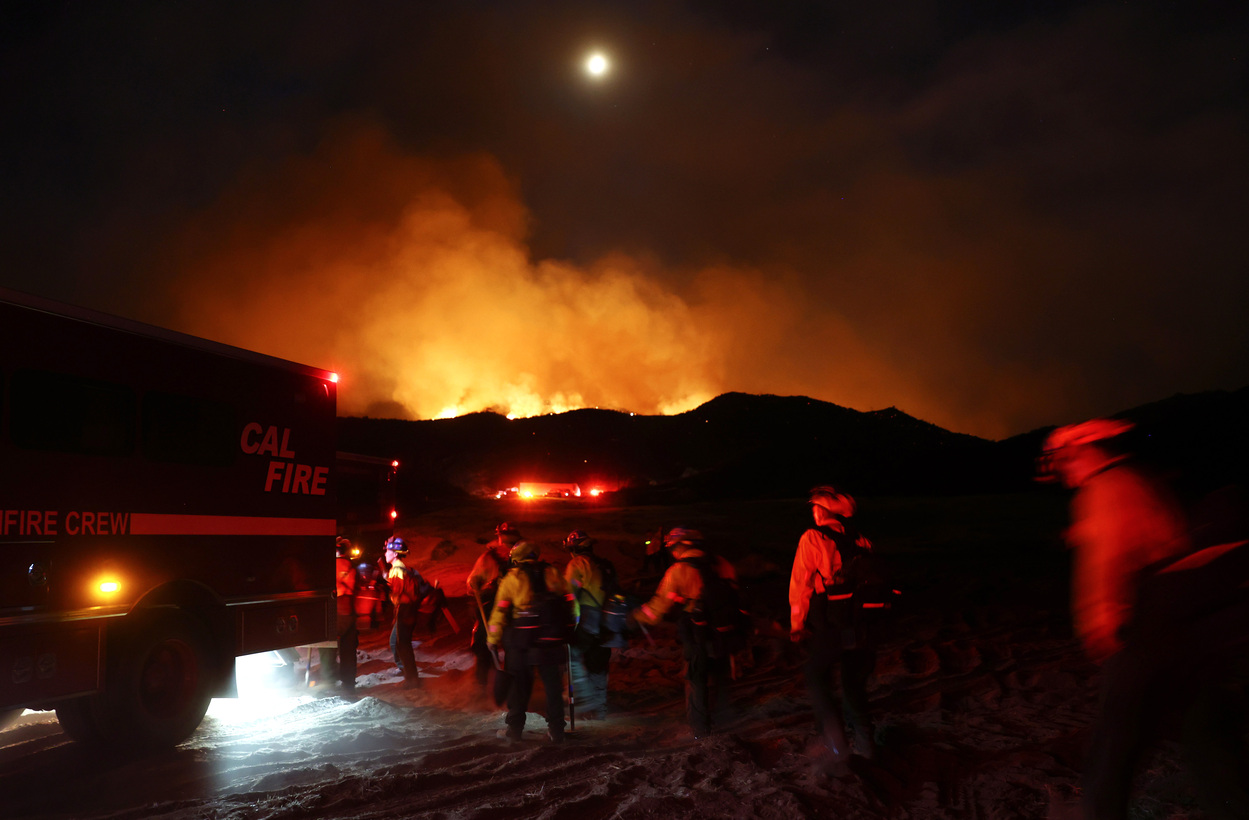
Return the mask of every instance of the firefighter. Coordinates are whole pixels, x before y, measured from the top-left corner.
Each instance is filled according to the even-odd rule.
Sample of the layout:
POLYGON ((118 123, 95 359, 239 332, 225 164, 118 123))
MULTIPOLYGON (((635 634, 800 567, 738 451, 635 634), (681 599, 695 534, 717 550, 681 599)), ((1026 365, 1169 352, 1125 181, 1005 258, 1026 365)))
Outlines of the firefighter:
POLYGON ((1126 818, 1134 770, 1166 713, 1184 713, 1184 743, 1189 772, 1211 817, 1249 817, 1249 774, 1245 770, 1243 725, 1235 717, 1244 714, 1243 690, 1238 705, 1228 694, 1244 683, 1235 679, 1237 664, 1244 664, 1249 643, 1248 557, 1243 532, 1234 543, 1210 545, 1194 553, 1188 523, 1177 500, 1159 479, 1132 458, 1123 442, 1133 423, 1115 419, 1096 419, 1055 429, 1043 444, 1039 479, 1058 480, 1074 493, 1067 539, 1073 551, 1072 604, 1075 630, 1089 656, 1103 664, 1101 709, 1091 734, 1082 786, 1081 807, 1084 818, 1126 818))
POLYGON ((589 720, 606 718, 608 673, 611 656, 610 642, 614 636, 605 628, 604 609, 610 595, 615 593, 615 571, 611 563, 593 554, 594 540, 581 530, 574 530, 565 538, 564 545, 572 556, 565 569, 565 579, 569 584, 577 601, 579 610, 578 627, 570 647, 569 666, 579 718, 589 720))
POLYGON ((512 678, 507 698, 506 728, 497 733, 500 738, 515 742, 521 738, 532 692, 535 667, 542 681, 546 703, 547 738, 555 745, 564 741, 563 680, 562 670, 576 617, 576 603, 567 583, 556 568, 538 560, 537 550, 527 542, 518 541, 508 554, 513 566, 499 583, 489 619, 488 640, 490 651, 497 657, 499 647, 504 648, 503 669, 512 678))
POLYGON ((396 663, 404 675, 405 688, 419 687, 419 673, 415 660, 412 643, 413 635, 419 615, 420 601, 419 591, 422 585, 421 575, 415 569, 407 566, 403 559, 408 555, 409 549, 404 539, 398 536, 392 536, 385 542, 385 559, 390 566, 388 584, 394 611, 394 622, 390 639, 390 646, 396 663))
POLYGON ((874 727, 869 713, 866 686, 877 660, 873 637, 854 627, 852 592, 846 581, 847 551, 871 551, 871 542, 857 531, 851 520, 857 508, 853 497, 825 484, 811 490, 808 501, 815 526, 803 532, 797 547, 789 587, 791 639, 796 643, 809 639, 810 654, 804 672, 816 719, 817 730, 832 754, 835 770, 845 773, 851 753, 845 723, 853 729, 854 750, 867 759, 875 756, 874 727), (834 692, 833 679, 840 676, 841 711, 834 692))
POLYGON ((345 694, 354 695, 356 678, 356 652, 358 644, 358 633, 356 619, 356 598, 358 574, 351 560, 352 545, 349 539, 340 536, 336 542, 336 599, 337 649, 320 648, 321 675, 325 683, 340 683, 345 694))
POLYGON ((468 574, 466 584, 468 595, 474 599, 477 614, 472 635, 471 645, 475 660, 475 673, 477 682, 484 691, 488 686, 490 671, 494 664, 486 636, 486 628, 500 580, 510 569, 509 551, 522 539, 518 528, 506 521, 496 527, 494 540, 489 543, 468 574))
POLYGON ((731 677, 731 659, 729 655, 715 652, 697 632, 690 616, 702 607, 706 580, 699 565, 707 565, 716 576, 736 587, 736 573, 731 564, 721 556, 708 554, 702 534, 696 530, 678 527, 667 531, 664 547, 671 551, 674 561, 665 573, 654 596, 632 613, 633 619, 644 624, 657 624, 671 611, 679 613, 678 636, 682 643, 686 665, 687 717, 692 732, 696 740, 710 734, 716 694, 726 688, 731 677))

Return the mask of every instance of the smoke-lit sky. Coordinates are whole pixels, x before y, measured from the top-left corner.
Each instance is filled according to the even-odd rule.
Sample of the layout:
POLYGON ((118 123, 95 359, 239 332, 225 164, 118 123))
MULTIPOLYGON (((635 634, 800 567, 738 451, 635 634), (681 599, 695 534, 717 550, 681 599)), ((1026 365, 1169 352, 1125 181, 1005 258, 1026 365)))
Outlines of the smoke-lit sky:
POLYGON ((0 35, 2 284, 341 371, 340 413, 422 418, 489 408, 523 415, 592 405, 649 413, 682 411, 725 391, 805 395, 866 411, 891 406, 951 429, 996 438, 1188 392, 1249 384, 1249 5, 1237 2, 988 2, 984 0, 589 2, 201 2, 4 4, 0 35), (595 48, 609 58, 610 72, 595 80, 582 66, 595 48))

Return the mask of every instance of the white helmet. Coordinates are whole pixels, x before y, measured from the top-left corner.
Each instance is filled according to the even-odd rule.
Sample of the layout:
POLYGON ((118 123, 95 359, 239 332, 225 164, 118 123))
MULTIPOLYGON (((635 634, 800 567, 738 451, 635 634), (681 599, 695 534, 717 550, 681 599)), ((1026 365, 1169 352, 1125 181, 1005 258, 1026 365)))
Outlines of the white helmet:
POLYGON ((856 510, 856 503, 852 496, 840 492, 830 485, 821 485, 812 489, 809 494, 809 503, 823 508, 831 514, 847 518, 852 517, 856 510))

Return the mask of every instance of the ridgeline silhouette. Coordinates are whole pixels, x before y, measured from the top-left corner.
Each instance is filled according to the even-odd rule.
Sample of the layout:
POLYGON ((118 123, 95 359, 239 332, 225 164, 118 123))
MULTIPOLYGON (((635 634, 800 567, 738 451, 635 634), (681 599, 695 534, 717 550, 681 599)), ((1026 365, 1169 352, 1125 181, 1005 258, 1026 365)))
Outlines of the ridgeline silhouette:
MULTIPOLYGON (((409 510, 481 497, 523 481, 572 482, 614 490, 617 504, 688 503, 713 499, 798 497, 814 483, 841 482, 859 494, 969 494, 1015 492, 1032 487, 1035 456, 1049 426, 997 442, 951 432, 892 408, 865 413, 809 398, 727 393, 689 412, 671 416, 645 416, 593 408, 513 421, 490 411, 450 419, 413 421, 348 417, 339 419, 339 450, 400 459, 399 499, 409 510)), ((1249 457, 1249 392, 1249 388, 1177 396, 1116 414, 1137 422, 1136 449, 1182 481, 1191 494, 1246 480, 1249 457)))

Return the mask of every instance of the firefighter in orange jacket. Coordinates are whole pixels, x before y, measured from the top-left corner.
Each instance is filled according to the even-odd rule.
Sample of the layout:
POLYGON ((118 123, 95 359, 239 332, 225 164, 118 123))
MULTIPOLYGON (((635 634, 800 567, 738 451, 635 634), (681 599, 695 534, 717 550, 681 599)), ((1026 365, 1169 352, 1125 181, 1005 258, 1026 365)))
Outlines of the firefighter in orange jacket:
POLYGON ((1160 482, 1129 461, 1127 454, 1118 452, 1113 440, 1132 429, 1130 421, 1096 419, 1053 430, 1043 447, 1042 478, 1056 478, 1076 492, 1071 503, 1071 524, 1065 536, 1074 553, 1072 584, 1072 612, 1076 631, 1090 657, 1101 662, 1123 647, 1122 632, 1130 620, 1136 596, 1135 582, 1145 568, 1190 550, 1186 519, 1174 497, 1160 482))
MULTIPOLYGON (((507 699, 506 728, 498 733, 500 737, 513 741, 521 739, 528 706, 532 693, 535 666, 545 691, 548 738, 554 743, 562 743, 564 737, 563 685, 562 669, 567 657, 567 645, 577 613, 577 604, 566 581, 555 567, 538 560, 537 550, 527 542, 519 541, 508 554, 513 566, 499 583, 487 630, 489 647, 496 657, 500 647, 504 649, 503 668, 512 677, 507 699), (567 618, 562 639, 544 639, 541 626, 521 625, 520 620, 535 602, 534 580, 539 578, 548 591, 563 598, 559 617, 567 618)), ((534 613, 535 622, 544 619, 547 613, 534 613)))
POLYGON ((1162 482, 1131 460, 1123 444, 1123 436, 1133 428, 1132 422, 1114 419, 1097 419, 1054 429, 1042 447, 1039 479, 1057 479, 1074 492, 1067 539, 1073 551, 1072 604, 1075 629, 1090 657, 1103 663, 1101 709, 1091 734, 1082 785, 1082 817, 1100 820, 1126 818, 1135 768, 1162 714, 1178 708, 1186 712, 1185 745, 1191 773, 1213 817, 1249 817, 1249 798, 1244 787, 1244 761, 1226 753, 1222 739, 1238 709, 1203 713, 1211 684, 1217 684, 1217 641, 1231 630, 1215 616, 1208 620, 1188 616, 1167 583, 1184 580, 1171 570, 1191 548, 1188 526, 1179 504, 1162 482))
POLYGON ((851 752, 846 732, 846 722, 853 728, 855 749, 865 758, 875 755, 874 728, 868 709, 866 686, 875 665, 875 646, 858 634, 850 635, 829 621, 827 589, 843 581, 843 557, 839 542, 870 551, 872 542, 858 532, 850 520, 857 509, 853 497, 825 484, 813 489, 809 497, 815 527, 806 530, 800 538, 793 565, 789 588, 791 638, 797 642, 809 636, 811 653, 805 669, 805 678, 815 714, 817 727, 838 766, 844 766, 851 752), (841 683, 840 711, 832 682, 839 675, 841 683))
POLYGON ((643 624, 657 624, 671 611, 679 612, 678 635, 683 645, 687 683, 687 717, 694 736, 700 738, 710 734, 714 707, 713 692, 727 687, 731 674, 731 661, 729 657, 710 657, 707 647, 698 638, 688 615, 695 610, 702 598, 704 582, 697 565, 703 562, 710 564, 717 575, 736 584, 736 574, 731 564, 721 556, 712 556, 705 550, 703 536, 699 531, 685 528, 674 528, 665 535, 665 546, 670 549, 675 560, 665 573, 654 596, 632 613, 633 617, 643 624))
POLYGON ((320 649, 321 676, 324 683, 340 682, 345 694, 354 694, 356 677, 356 652, 358 645, 358 635, 355 606, 358 575, 351 556, 352 545, 349 539, 340 536, 336 542, 336 607, 337 649, 325 648, 320 649))
POLYGON ((385 544, 385 557, 390 566, 388 581, 395 618, 390 640, 391 649, 396 663, 404 675, 406 687, 411 688, 419 685, 419 673, 415 660, 412 641, 419 613, 420 601, 420 574, 413 568, 407 566, 403 560, 410 550, 402 537, 392 536, 385 544))
POLYGON ((487 624, 500 582, 510 568, 509 552, 522 538, 519 529, 506 521, 496 527, 496 536, 474 563, 466 579, 467 594, 473 599, 476 616, 471 638, 471 648, 475 657, 475 673, 477 682, 483 689, 488 686, 490 670, 494 665, 487 639, 487 624))

